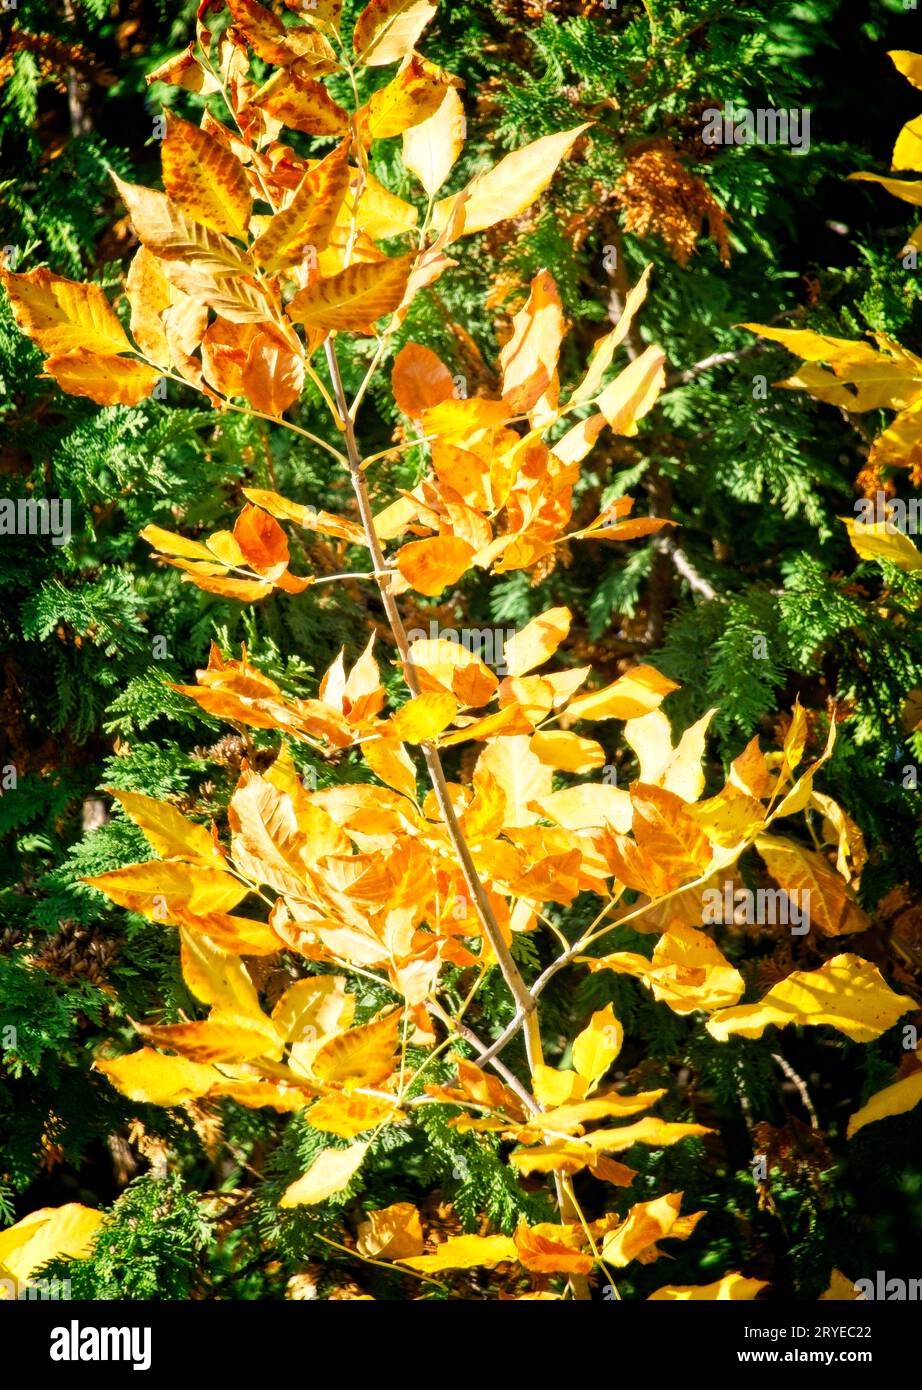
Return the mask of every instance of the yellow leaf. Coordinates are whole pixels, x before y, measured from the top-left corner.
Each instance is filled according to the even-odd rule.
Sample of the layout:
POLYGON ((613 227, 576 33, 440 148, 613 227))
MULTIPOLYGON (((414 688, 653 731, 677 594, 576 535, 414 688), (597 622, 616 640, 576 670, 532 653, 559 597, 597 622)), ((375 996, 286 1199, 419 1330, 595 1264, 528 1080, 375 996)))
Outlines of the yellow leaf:
MULTIPOLYGON (((53 1259, 89 1257, 104 1219, 104 1213, 77 1203, 69 1203, 58 1207, 48 1207, 35 1210, 0 1234, 0 1299, 10 1296, 3 1289, 4 1279, 11 1278, 24 1288, 32 1274, 53 1259)), ((18 1289, 20 1296, 26 1296, 18 1289)))
POLYGON ((274 215, 252 245, 251 252, 269 271, 279 270, 302 259, 309 247, 317 254, 326 248, 349 187, 348 144, 344 142, 306 173, 287 205, 274 215))
POLYGON ((278 1203, 283 1208, 318 1204, 346 1188, 359 1169, 370 1146, 368 1142, 361 1142, 343 1150, 323 1149, 306 1174, 289 1186, 278 1203))
POLYGON ((751 1301, 768 1285, 767 1281, 748 1279, 738 1272, 733 1272, 708 1285, 676 1286, 665 1286, 657 1290, 649 1296, 648 1301, 751 1301))
POLYGON ((531 751, 543 762, 557 770, 576 773, 585 773, 604 766, 606 762, 605 750, 595 741, 579 737, 573 733, 556 730, 536 731, 530 742, 531 751))
POLYGON ((873 1095, 868 1102, 851 1116, 848 1122, 847 1137, 851 1138, 867 1125, 889 1117, 905 1113, 916 1107, 922 1100, 922 1069, 918 1069, 873 1095))
POLYGON ((572 1100, 581 1100, 586 1092, 587 1086, 585 1080, 572 1070, 561 1070, 549 1067, 542 1063, 537 1066, 532 1076, 533 1092, 540 1105, 549 1109, 563 1106, 572 1100))
POLYGON ((257 993, 242 958, 222 949, 199 930, 187 924, 180 926, 181 960, 184 979, 191 992, 198 1000, 209 1005, 217 1012, 264 1025, 268 1022, 260 1006, 257 993))
POLYGON ((696 802, 706 784, 702 764, 706 732, 716 710, 710 710, 683 734, 677 747, 673 749, 669 721, 659 708, 641 717, 627 721, 623 731, 625 740, 637 754, 640 766, 640 780, 646 784, 659 785, 690 803, 696 802))
POLYGON ((357 115, 358 128, 367 143, 373 140, 393 137, 425 121, 435 114, 442 103, 447 86, 445 75, 414 53, 388 85, 377 90, 357 115))
POLYGON ((733 848, 750 840, 755 832, 761 828, 765 820, 765 809, 761 803, 729 782, 720 793, 706 800, 687 806, 686 813, 700 827, 711 843, 726 848, 733 848))
POLYGON ((888 54, 898 71, 909 80, 912 85, 918 88, 922 88, 922 55, 906 50, 890 50, 888 54))
POLYGON ((243 111, 252 106, 288 127, 313 136, 344 136, 349 130, 349 114, 333 99, 322 82, 302 74, 294 68, 283 68, 274 74, 250 99, 243 111))
POLYGON ((430 596, 438 596, 447 586, 457 583, 471 567, 475 549, 466 541, 456 536, 442 535, 427 539, 411 542, 402 547, 393 557, 399 571, 409 586, 419 593, 430 596))
POLYGON ((405 131, 403 137, 403 162, 406 168, 416 175, 428 195, 432 197, 445 182, 463 148, 466 136, 466 120, 462 101, 455 87, 448 87, 437 111, 426 120, 405 131))
POLYGON ((170 366, 171 355, 166 333, 161 316, 170 306, 171 300, 170 286, 156 257, 143 244, 137 250, 128 272, 125 288, 131 310, 130 325, 132 335, 143 353, 157 364, 170 366))
POLYGON ((872 523, 857 521, 851 518, 840 518, 846 526, 852 546, 862 559, 879 561, 886 560, 907 573, 922 569, 922 554, 910 538, 888 520, 872 523))
POLYGON ((570 610, 564 606, 548 610, 529 622, 504 644, 504 658, 509 675, 515 677, 524 675, 541 665, 555 653, 569 632, 571 620, 570 610))
POLYGON ((511 1237, 500 1235, 481 1236, 473 1235, 463 1235, 450 1238, 439 1244, 434 1254, 403 1258, 401 1262, 424 1274, 438 1273, 444 1270, 465 1269, 478 1267, 493 1268, 499 1263, 518 1260, 515 1242, 511 1237))
POLYGON ((169 922, 176 910, 199 915, 231 911, 250 891, 230 875, 215 868, 180 863, 176 861, 150 861, 129 866, 83 880, 121 906, 156 921, 169 922))
POLYGON ((574 1040, 572 1051, 573 1064, 578 1074, 586 1080, 590 1090, 596 1086, 620 1052, 623 1040, 623 1028, 614 1015, 611 1004, 594 1013, 589 1024, 574 1040))
POLYGON ((592 1256, 574 1249, 563 1241, 547 1235, 537 1228, 530 1229, 523 1220, 517 1228, 514 1239, 518 1259, 524 1268, 535 1273, 562 1273, 586 1275, 591 1272, 594 1261, 592 1256))
POLYGON ((570 405, 580 404, 593 399, 598 395, 605 375, 612 362, 615 352, 627 336, 636 314, 646 297, 652 264, 648 264, 644 269, 637 283, 628 293, 616 327, 597 341, 594 347, 586 374, 570 398, 570 405))
POLYGON ((173 115, 169 115, 162 152, 162 167, 164 188, 168 196, 200 223, 216 232, 243 238, 246 234, 252 210, 252 197, 243 167, 228 147, 207 131, 173 115))
POLYGON ((216 1068, 202 1065, 178 1056, 168 1056, 147 1047, 119 1058, 97 1060, 94 1064, 122 1094, 134 1101, 164 1106, 178 1105, 206 1094, 212 1085, 223 1078, 216 1068))
POLYGON ((538 818, 530 804, 546 797, 551 793, 553 782, 553 771, 531 751, 528 735, 503 736, 492 739, 480 756, 477 767, 479 773, 490 773, 506 798, 506 827, 532 826, 538 818))
POLYGON ((650 987, 656 999, 665 1002, 678 1014, 688 1014, 700 1009, 709 1012, 735 1004, 745 991, 743 978, 706 934, 676 920, 658 942, 651 960, 631 952, 617 953, 586 962, 593 971, 608 969, 634 975, 650 987))
POLYGON ((272 1020, 279 1032, 287 1042, 298 1043, 316 1041, 349 1028, 352 1022, 355 1008, 355 996, 348 993, 346 977, 334 975, 324 975, 298 981, 289 987, 273 1009, 272 1020))
MULTIPOLYGON (((568 130, 543 137, 508 155, 490 170, 475 177, 463 192, 468 195, 452 230, 451 240, 483 230, 522 212, 534 202, 549 185, 559 164, 577 140, 590 126, 591 122, 568 130)), ((442 200, 435 208, 435 224, 440 230, 448 224, 456 209, 456 196, 442 200)))
POLYGON ((414 640, 410 646, 410 659, 424 689, 440 690, 453 692, 461 704, 476 707, 487 703, 495 692, 499 683, 496 676, 475 653, 445 638, 414 640))
POLYGON ((284 0, 286 6, 308 22, 323 30, 339 33, 342 13, 342 0, 284 0))
POLYGON ((758 1039, 769 1024, 783 1027, 792 1024, 834 1027, 856 1042, 871 1042, 891 1028, 901 1016, 917 1007, 913 1000, 890 990, 875 966, 852 954, 839 954, 816 970, 794 972, 768 992, 760 1003, 739 1006, 720 1011, 708 1020, 707 1029, 720 1042, 734 1035, 758 1039))
POLYGON ((359 62, 369 66, 379 66, 401 61, 413 50, 422 32, 436 13, 437 5, 433 0, 371 0, 356 21, 353 39, 353 46, 359 62))
POLYGON ((313 1074, 326 1082, 341 1084, 348 1087, 363 1086, 374 1087, 388 1078, 393 1070, 400 1025, 400 1011, 396 1008, 370 1023, 358 1026, 325 1042, 313 1058, 313 1074))
POLYGON ((222 1017, 205 1020, 150 1027, 138 1026, 138 1030, 145 1041, 159 1048, 169 1049, 198 1064, 234 1064, 265 1056, 276 1057, 280 1055, 280 1043, 266 1018, 262 1027, 242 1021, 222 1017))
POLYGON ((412 743, 421 743, 432 740, 442 732, 456 715, 458 707, 454 698, 446 693, 429 692, 411 700, 396 713, 391 722, 392 728, 399 739, 412 743))
POLYGON ((679 688, 677 684, 648 665, 641 664, 605 688, 576 697, 567 707, 567 718, 598 720, 612 718, 627 720, 635 719, 658 707, 667 694, 679 688))
POLYGON ((826 1290, 819 1296, 819 1301, 859 1301, 862 1297, 854 1282, 846 1277, 842 1272, 834 1268, 831 1273, 830 1283, 826 1290))
MULTIPOLYGON (((374 241, 379 241, 404 234, 412 229, 418 221, 418 211, 412 204, 393 194, 368 172, 365 177, 357 207, 358 221, 366 235, 374 241)), ((355 205, 348 195, 341 216, 351 220, 355 205)))
POLYGON ((680 1208, 682 1192, 674 1192, 651 1201, 636 1204, 631 1207, 623 1223, 605 1236, 602 1247, 602 1256, 606 1263, 622 1268, 644 1254, 648 1254, 658 1240, 673 1234, 680 1208))
POLYGON ((219 867, 224 865, 224 855, 208 830, 203 826, 188 819, 171 804, 139 793, 115 788, 105 789, 119 801, 132 821, 139 826, 154 850, 163 858, 177 858, 193 863, 219 867))
POLYGON ((502 395, 513 414, 527 413, 534 407, 554 381, 565 325, 561 300, 554 280, 547 270, 540 270, 531 283, 529 297, 521 310, 512 320, 512 335, 499 354, 502 373, 502 395))
POLYGON ((314 280, 296 295, 287 307, 287 312, 294 322, 330 330, 343 330, 371 334, 376 320, 398 308, 402 300, 413 259, 412 255, 405 255, 380 262, 356 264, 331 277, 314 280))
POLYGON ((894 196, 915 206, 922 206, 922 181, 916 180, 901 180, 866 172, 859 172, 848 175, 849 179, 857 181, 866 181, 878 183, 894 196))
POLYGON ((542 816, 569 830, 579 830, 609 826, 621 833, 626 833, 632 828, 633 810, 629 792, 609 785, 588 783, 554 792, 532 803, 532 808, 542 816))
POLYGON ((256 772, 246 769, 241 775, 228 807, 228 821, 232 834, 233 857, 239 871, 254 881, 296 898, 304 896, 307 871, 307 864, 304 854, 305 844, 291 796, 279 790, 256 772))
POLYGON ((410 799, 416 799, 416 768, 402 743, 395 739, 382 738, 365 741, 362 745, 362 752, 366 762, 373 772, 386 784, 410 799))
POLYGON ((779 836, 759 835, 754 842, 771 875, 790 898, 794 895, 803 921, 800 926, 816 925, 824 935, 837 936, 867 930, 869 919, 852 894, 845 881, 828 862, 825 857, 795 841, 779 836))
POLYGON ((665 354, 660 348, 651 345, 622 371, 598 398, 597 407, 616 435, 630 436, 637 435, 637 422, 645 416, 655 403, 665 383, 665 354))
POLYGON ((132 350, 132 346, 101 288, 95 284, 75 282, 53 274, 43 266, 22 275, 0 269, 0 277, 7 291, 15 319, 21 329, 48 354, 66 354, 78 349, 86 354, 103 354, 108 361, 116 354, 132 350))
POLYGON ((421 1255, 424 1245, 423 1231, 418 1210, 412 1203, 398 1202, 383 1209, 367 1211, 366 1220, 358 1226, 356 1246, 359 1254, 366 1257, 393 1261, 421 1255))
POLYGON ((151 395, 160 378, 158 371, 135 359, 99 354, 81 348, 61 355, 55 355, 45 359, 44 370, 69 394, 86 397, 101 405, 136 405, 151 395))
MULTIPOLYGON (((328 42, 312 28, 302 25, 287 27, 268 9, 254 0, 227 0, 236 26, 259 57, 269 64, 285 66, 297 64, 299 69, 314 73, 334 71, 338 65, 333 51, 328 42)), ((320 11, 317 0, 297 0, 288 6, 310 21, 320 23, 320 11)))
POLYGON ((247 258, 227 237, 202 225, 173 203, 165 194, 140 186, 128 184, 113 174, 113 178, 130 216, 132 224, 141 242, 156 255, 166 261, 186 261, 222 276, 247 274, 251 267, 247 258))
MULTIPOLYGON (((586 1123, 614 1117, 624 1118, 647 1110, 665 1094, 663 1088, 653 1091, 631 1096, 619 1094, 612 1091, 584 1100, 577 1100, 570 1104, 564 1104, 529 1118, 527 1128, 545 1131, 572 1132, 586 1123)), ((562 1078, 573 1077, 587 1085, 584 1078, 578 1078, 575 1073, 558 1073, 562 1078)), ((546 1092, 547 1086, 546 1077, 541 1078, 546 1092)))
POLYGON ((322 1097, 312 1106, 306 1117, 308 1124, 322 1132, 334 1134, 342 1138, 351 1139, 362 1133, 388 1123, 393 1123, 402 1116, 396 1104, 371 1097, 344 1093, 322 1097))

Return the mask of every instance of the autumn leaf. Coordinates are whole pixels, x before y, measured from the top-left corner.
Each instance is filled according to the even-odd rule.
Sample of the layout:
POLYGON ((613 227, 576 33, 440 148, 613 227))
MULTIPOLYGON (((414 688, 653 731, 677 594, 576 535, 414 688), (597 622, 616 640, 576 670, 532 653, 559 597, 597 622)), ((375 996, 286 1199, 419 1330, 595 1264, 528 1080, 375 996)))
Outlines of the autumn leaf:
POLYGON ((46 1207, 31 1212, 19 1221, 0 1232, 0 1300, 18 1296, 9 1292, 8 1281, 21 1286, 20 1298, 27 1297, 25 1289, 30 1277, 51 1260, 87 1258, 91 1254, 104 1220, 104 1213, 77 1203, 68 1203, 58 1207, 46 1207))
POLYGON ((156 800, 141 793, 114 788, 107 788, 108 793, 118 800, 132 821, 139 826, 154 850, 164 859, 179 859, 200 865, 224 867, 225 856, 212 834, 203 826, 190 820, 170 803, 156 800))
POLYGON ((922 554, 911 539, 888 520, 872 523, 857 521, 852 518, 840 518, 846 526, 851 544, 861 559, 889 562, 901 570, 909 573, 922 569, 922 554))
POLYGON ((869 919, 854 897, 846 882, 822 855, 789 838, 771 835, 759 835, 755 840, 755 846, 772 876, 786 894, 797 895, 808 925, 815 924, 824 935, 836 936, 867 930, 869 919))
POLYGON ((102 892, 119 905, 151 919, 168 922, 177 909, 195 914, 223 913, 229 911, 243 899, 249 890, 229 874, 219 869, 169 860, 136 864, 88 878, 83 881, 102 892))
POLYGON ((889 1030, 901 1016, 917 1007, 912 998, 894 993, 886 984, 876 967, 852 954, 841 954, 832 958, 816 970, 794 972, 768 992, 760 1002, 721 1010, 709 1019, 706 1029, 719 1041, 726 1041, 731 1035, 760 1038, 767 1026, 783 1027, 792 1024, 834 1027, 855 1042, 869 1043, 889 1030))
POLYGON ((423 743, 436 738, 447 726, 456 715, 458 707, 456 700, 446 693, 429 692, 407 702, 392 718, 391 727, 400 740, 412 743, 423 743))
POLYGON ((328 245, 349 187, 348 145, 344 142, 305 174, 287 205, 272 216, 265 228, 252 244, 251 253, 269 271, 282 269, 299 261, 310 248, 318 255, 328 245))
POLYGON ((379 66, 400 61, 414 48, 423 30, 436 13, 437 5, 433 0, 372 0, 359 15, 354 31, 353 46, 359 62, 368 66, 379 66))
POLYGON ((850 1116, 847 1128, 847 1138, 851 1138, 866 1126, 890 1117, 906 1113, 922 1102, 922 1067, 912 1072, 874 1094, 864 1106, 850 1116))
POLYGON ((314 280, 294 297, 286 310, 293 321, 329 330, 345 330, 371 334, 376 320, 396 309, 402 301, 413 257, 407 255, 372 264, 356 264, 331 277, 314 280))
POLYGON ((151 395, 161 376, 160 372, 135 359, 107 355, 78 349, 67 353, 48 357, 44 364, 45 374, 54 379, 69 394, 86 397, 101 405, 136 405, 151 395))
POLYGON ((648 1296, 648 1301, 753 1301, 761 1291, 769 1286, 767 1282, 755 1279, 749 1279, 738 1272, 732 1272, 708 1285, 663 1286, 648 1296))
POLYGON ((424 411, 453 396, 454 382, 452 375, 432 350, 420 344, 411 342, 404 345, 396 356, 392 370, 391 383, 396 403, 403 413, 413 418, 419 418, 424 411))
POLYGON ((449 1238, 441 1243, 433 1254, 402 1258, 399 1262, 423 1274, 434 1274, 447 1270, 466 1269, 478 1267, 493 1268, 500 1263, 517 1259, 517 1250, 515 1242, 511 1237, 500 1235, 485 1236, 463 1235, 449 1238))
POLYGON ((344 1085, 348 1088, 358 1086, 377 1086, 389 1077, 393 1068, 400 1023, 400 1010, 392 1010, 373 1022, 356 1027, 325 1042, 313 1059, 313 1073, 322 1080, 344 1085))
POLYGON ((312 1106, 306 1116, 307 1123, 313 1128, 325 1133, 331 1133, 345 1139, 352 1139, 365 1132, 396 1121, 401 1118, 401 1112, 396 1105, 373 1097, 344 1093, 322 1097, 312 1106))
POLYGON ((447 86, 446 75, 415 54, 400 69, 391 83, 375 92, 366 105, 356 114, 357 127, 366 143, 399 135, 433 116, 442 104, 447 86))
POLYGON ((513 318, 513 334, 500 353, 502 376, 501 391, 513 414, 528 413, 550 389, 556 377, 557 364, 565 328, 562 306, 555 282, 549 272, 541 270, 531 283, 529 297, 521 311, 513 318))
POLYGON ((221 1075, 215 1067, 202 1065, 179 1056, 168 1056, 151 1048, 143 1049, 114 1059, 96 1059, 95 1068, 104 1074, 116 1089, 133 1101, 164 1106, 178 1105, 205 1095, 216 1082, 220 1081, 221 1075))
POLYGON ((325 86, 315 78, 303 75, 294 68, 284 68, 273 75, 251 98, 249 105, 276 119, 289 128, 314 136, 344 136, 350 127, 348 113, 332 97, 325 86))
MULTIPOLYGON (((480 231, 519 214, 532 204, 549 185, 559 164, 591 123, 587 123, 571 129, 545 136, 508 155, 486 173, 477 175, 464 191, 467 195, 453 230, 452 239, 480 231)), ((441 200, 435 210, 435 223, 438 228, 444 226, 455 211, 455 197, 441 200)))
POLYGON ((432 198, 446 181, 463 148, 466 137, 466 119, 461 98, 455 87, 448 87, 437 110, 424 121, 406 130, 403 135, 402 150, 403 163, 419 180, 427 194, 432 198))
POLYGON ((475 551, 467 541, 455 536, 439 536, 429 539, 410 542, 395 553, 393 558, 397 568, 410 587, 423 594, 433 596, 440 594, 447 586, 457 583, 469 569, 475 551))
MULTIPOLYGON (((695 1218, 679 1218, 682 1192, 673 1192, 648 1202, 638 1203, 631 1207, 623 1223, 605 1236, 601 1250, 603 1261, 616 1267, 624 1267, 638 1258, 648 1261, 656 1252, 656 1242, 663 1238, 686 1239, 694 1231, 695 1218)), ((699 1219, 704 1213, 696 1213, 699 1219)))
POLYGON ((650 988, 655 998, 668 1004, 676 1013, 687 1014, 699 1009, 709 1012, 735 1004, 745 991, 743 978, 706 934, 677 920, 657 943, 651 959, 629 952, 620 952, 585 961, 592 971, 608 969, 636 976, 650 988))
POLYGON ((410 1258, 421 1254, 424 1246, 424 1238, 419 1212, 413 1204, 406 1202, 397 1202, 386 1208, 367 1212, 365 1220, 358 1227, 356 1249, 366 1257, 392 1261, 410 1258))
POLYGON ((101 288, 93 284, 75 282, 53 274, 43 266, 22 275, 0 269, 0 277, 9 296, 15 319, 21 329, 47 353, 57 357, 79 350, 87 361, 95 354, 102 354, 109 362, 119 353, 132 351, 132 346, 101 288))
POLYGON ((289 1208, 304 1205, 317 1205, 346 1188, 361 1166, 370 1146, 369 1142, 361 1142, 344 1149, 323 1149, 306 1173, 287 1188, 279 1201, 280 1207, 289 1208))
POLYGON ((573 1064, 577 1072, 587 1083, 590 1090, 596 1086, 620 1052, 623 1040, 623 1029, 609 1004, 604 1009, 593 1014, 590 1024, 574 1039, 572 1051, 573 1064))
POLYGON ((567 718, 598 720, 614 718, 625 720, 635 719, 658 707, 666 695, 678 688, 677 684, 648 665, 640 664, 606 688, 575 697, 567 707, 567 718))
POLYGON ((252 198, 244 169, 229 148, 205 130, 170 114, 162 149, 163 182, 166 194, 197 221, 216 232, 242 238, 247 234, 252 208, 252 198))

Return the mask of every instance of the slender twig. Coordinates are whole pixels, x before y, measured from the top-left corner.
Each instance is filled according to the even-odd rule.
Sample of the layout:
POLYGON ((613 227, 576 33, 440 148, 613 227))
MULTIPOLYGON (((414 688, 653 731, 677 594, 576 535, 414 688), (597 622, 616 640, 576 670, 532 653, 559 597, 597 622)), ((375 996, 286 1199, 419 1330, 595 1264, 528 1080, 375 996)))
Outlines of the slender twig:
MULTIPOLYGON (((512 957, 457 820, 440 757, 434 745, 424 742, 421 749, 440 811, 478 918, 508 987, 526 1022, 526 1038, 530 1064, 534 1070, 532 1056, 540 1052, 540 1041, 534 1016, 535 1002, 512 957)), ((351 478, 367 543, 375 571, 383 575, 386 569, 385 559, 377 533, 360 453, 355 437, 354 424, 349 411, 333 340, 331 335, 325 345, 328 366, 340 417, 344 427, 344 437, 351 478)), ((404 625, 395 599, 390 590, 390 576, 377 578, 381 599, 403 666, 408 687, 415 698, 422 693, 404 625)))

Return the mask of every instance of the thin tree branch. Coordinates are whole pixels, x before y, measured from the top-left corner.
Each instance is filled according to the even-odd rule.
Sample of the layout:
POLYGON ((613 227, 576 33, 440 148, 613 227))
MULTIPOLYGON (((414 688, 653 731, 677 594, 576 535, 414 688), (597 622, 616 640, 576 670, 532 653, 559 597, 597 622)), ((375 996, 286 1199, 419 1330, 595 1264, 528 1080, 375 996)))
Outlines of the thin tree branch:
MULTIPOLYGON (((512 956, 475 866, 455 813, 439 754, 432 744, 423 743, 421 749, 440 811, 483 931, 526 1026, 526 1046, 532 1071, 540 1060, 540 1037, 535 1016, 535 1002, 512 956)), ((411 657, 408 639, 396 601, 390 590, 390 577, 385 574, 386 562, 376 530, 361 457, 355 437, 354 422, 350 414, 332 337, 327 337, 325 350, 335 397, 343 426, 349 469, 368 548, 370 552, 384 609, 402 662, 408 687, 415 698, 421 694, 421 686, 411 657)))

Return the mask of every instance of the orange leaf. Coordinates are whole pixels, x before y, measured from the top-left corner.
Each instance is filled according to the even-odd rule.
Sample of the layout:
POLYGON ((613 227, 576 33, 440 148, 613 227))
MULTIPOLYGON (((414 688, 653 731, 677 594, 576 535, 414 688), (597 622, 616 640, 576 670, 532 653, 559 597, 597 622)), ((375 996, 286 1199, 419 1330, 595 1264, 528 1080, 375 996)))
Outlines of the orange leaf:
POLYGON ((80 349, 47 358, 44 364, 45 373, 55 379, 62 388, 70 394, 87 397, 100 405, 136 405, 151 395, 160 378, 158 371, 135 359, 99 354, 87 350, 80 349))
POLYGON ((349 126, 348 113, 332 98, 324 85, 315 79, 301 75, 293 69, 282 69, 267 81, 248 103, 291 128, 313 136, 341 136, 347 133, 349 126))
POLYGON ((399 408, 404 414, 413 418, 419 418, 423 411, 453 396, 454 384, 451 373, 432 350, 411 341, 402 348, 395 359, 392 371, 391 384, 395 400, 399 408))
POLYGON ((468 542, 453 536, 439 536, 433 538, 409 543, 396 552, 394 559, 400 573, 410 586, 418 592, 430 596, 437 596, 446 587, 459 581, 470 567, 474 551, 468 542))
POLYGON ((217 232, 243 238, 246 233, 252 209, 252 197, 243 167, 228 147, 206 131, 175 116, 169 114, 162 153, 163 180, 166 193, 200 223, 217 232))

